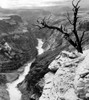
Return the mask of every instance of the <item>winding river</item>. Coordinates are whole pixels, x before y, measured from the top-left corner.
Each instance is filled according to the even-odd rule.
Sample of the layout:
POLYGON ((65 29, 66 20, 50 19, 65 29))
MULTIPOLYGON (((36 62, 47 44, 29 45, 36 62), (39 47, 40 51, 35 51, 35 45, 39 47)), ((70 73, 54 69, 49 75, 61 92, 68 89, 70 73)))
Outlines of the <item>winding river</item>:
POLYGON ((38 46, 36 47, 38 51, 38 55, 42 54, 44 51, 43 47, 42 49, 43 43, 42 39, 37 38, 38 42, 38 46))
MULTIPOLYGON (((22 95, 20 91, 18 90, 17 85, 22 82, 25 78, 25 77, 28 73, 30 69, 30 67, 32 63, 34 60, 25 65, 24 72, 20 75, 18 79, 11 83, 7 83, 6 86, 7 84, 7 90, 9 93, 10 100, 21 100, 21 95, 22 95)), ((43 39, 37 39, 38 41, 38 46, 36 47, 38 51, 38 55, 42 54, 44 51, 42 48, 43 43, 42 40, 43 39)))

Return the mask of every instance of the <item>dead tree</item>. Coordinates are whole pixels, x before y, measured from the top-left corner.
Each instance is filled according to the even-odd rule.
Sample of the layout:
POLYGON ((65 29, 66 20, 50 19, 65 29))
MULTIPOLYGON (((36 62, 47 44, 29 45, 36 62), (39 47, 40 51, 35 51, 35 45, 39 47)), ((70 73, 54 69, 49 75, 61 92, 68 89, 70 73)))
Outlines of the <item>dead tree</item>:
POLYGON ((73 19, 71 20, 68 12, 67 15, 67 19, 70 24, 71 26, 72 24, 72 28, 73 27, 71 31, 73 32, 70 32, 74 35, 75 39, 75 41, 71 36, 70 38, 70 33, 67 31, 65 31, 69 29, 66 29, 66 27, 62 25, 60 25, 60 27, 53 25, 49 25, 49 20, 48 19, 50 18, 46 19, 46 17, 45 17, 41 19, 37 20, 37 25, 36 26, 40 28, 38 29, 48 28, 49 29, 56 30, 62 33, 63 34, 65 39, 75 48, 78 52, 83 53, 82 46, 82 42, 84 37, 85 31, 83 31, 81 36, 78 35, 77 26, 78 20, 79 16, 78 18, 79 8, 80 8, 79 4, 81 0, 78 0, 77 3, 74 3, 75 0, 72 1, 73 10, 72 8, 73 14, 73 19))

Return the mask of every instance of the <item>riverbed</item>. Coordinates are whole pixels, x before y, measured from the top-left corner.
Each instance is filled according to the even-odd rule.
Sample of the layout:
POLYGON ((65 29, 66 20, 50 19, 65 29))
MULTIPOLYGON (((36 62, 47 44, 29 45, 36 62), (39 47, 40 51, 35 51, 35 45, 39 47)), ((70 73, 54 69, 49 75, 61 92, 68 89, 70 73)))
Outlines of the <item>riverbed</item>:
MULTIPOLYGON (((20 75, 18 79, 11 83, 7 83, 6 86, 7 84, 7 90, 9 93, 10 100, 21 100, 21 96, 22 96, 21 92, 18 90, 17 85, 22 82, 25 78, 25 77, 28 73, 30 69, 30 67, 33 61, 34 63, 34 61, 33 59, 32 61, 28 63, 25 65, 23 66, 25 66, 24 69, 23 73, 21 74, 20 75)), ((37 39, 38 41, 38 46, 36 47, 38 51, 38 55, 42 54, 44 51, 42 47, 43 46, 43 42, 42 39, 37 39)))
POLYGON ((24 71, 19 77, 17 80, 11 83, 7 83, 7 87, 9 87, 7 89, 9 93, 10 99, 11 100, 20 100, 21 98, 21 92, 18 90, 17 85, 18 84, 24 80, 26 75, 27 75, 30 69, 30 67, 33 61, 32 61, 26 65, 25 66, 24 71))

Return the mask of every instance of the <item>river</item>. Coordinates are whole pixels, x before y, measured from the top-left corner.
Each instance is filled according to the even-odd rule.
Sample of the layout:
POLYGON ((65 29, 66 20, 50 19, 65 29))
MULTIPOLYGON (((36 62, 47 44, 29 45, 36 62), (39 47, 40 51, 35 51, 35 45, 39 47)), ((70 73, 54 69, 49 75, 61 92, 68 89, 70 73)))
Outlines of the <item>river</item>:
MULTIPOLYGON (((7 90, 9 93, 10 100, 21 100, 21 95, 22 95, 20 91, 18 90, 17 85, 22 82, 25 78, 25 77, 28 73, 30 69, 30 67, 32 63, 34 60, 26 64, 24 68, 24 72, 20 75, 18 79, 11 83, 7 83, 6 86, 7 84, 7 90)), ((36 47, 38 51, 38 55, 42 54, 44 51, 42 48, 43 43, 42 40, 43 39, 37 39, 38 41, 38 46, 36 47)))
POLYGON ((43 47, 42 49, 43 43, 42 39, 37 38, 38 42, 38 46, 36 47, 38 51, 38 55, 42 54, 44 51, 43 47))

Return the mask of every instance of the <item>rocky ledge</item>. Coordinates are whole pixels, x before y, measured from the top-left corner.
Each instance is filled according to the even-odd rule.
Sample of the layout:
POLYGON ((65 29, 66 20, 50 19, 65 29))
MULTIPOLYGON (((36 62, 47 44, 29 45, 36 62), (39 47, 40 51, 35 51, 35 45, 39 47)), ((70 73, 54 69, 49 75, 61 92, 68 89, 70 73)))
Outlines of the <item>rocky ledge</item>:
POLYGON ((43 56, 43 58, 42 60, 42 55, 38 60, 38 57, 32 65, 31 64, 31 69, 29 73, 26 77, 24 81, 18 85, 19 88, 23 95, 22 96, 22 100, 88 100, 89 98, 89 50, 85 50, 82 54, 75 52, 62 51, 57 57, 53 56, 49 57, 50 58, 48 62, 47 57, 49 56, 43 56), (45 57, 45 61, 44 59, 45 57), (41 63, 42 62, 44 63, 41 63))
POLYGON ((39 100, 88 100, 89 98, 89 50, 85 50, 83 54, 75 53, 71 53, 64 51, 57 57, 56 58, 50 65, 49 68, 53 70, 57 69, 56 73, 53 74, 52 72, 47 73, 44 77, 45 81, 45 83, 41 97, 40 96, 39 100))

